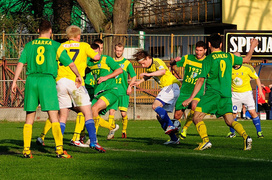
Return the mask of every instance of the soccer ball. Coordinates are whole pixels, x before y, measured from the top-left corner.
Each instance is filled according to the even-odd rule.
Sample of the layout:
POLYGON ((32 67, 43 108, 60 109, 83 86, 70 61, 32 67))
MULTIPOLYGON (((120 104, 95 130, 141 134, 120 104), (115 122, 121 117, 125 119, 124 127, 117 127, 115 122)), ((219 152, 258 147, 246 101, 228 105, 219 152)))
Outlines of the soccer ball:
POLYGON ((179 120, 173 119, 171 120, 174 126, 177 127, 178 127, 178 132, 181 128, 181 124, 179 120))

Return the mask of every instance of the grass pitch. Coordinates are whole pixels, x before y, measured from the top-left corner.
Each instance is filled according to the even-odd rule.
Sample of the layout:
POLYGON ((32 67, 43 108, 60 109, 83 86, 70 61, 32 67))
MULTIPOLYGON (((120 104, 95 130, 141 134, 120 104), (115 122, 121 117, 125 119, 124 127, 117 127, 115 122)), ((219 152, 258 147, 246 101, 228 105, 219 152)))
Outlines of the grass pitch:
MULTIPOLYGON (((117 131, 113 140, 106 140, 107 130, 99 127, 98 136, 99 144, 106 149, 107 153, 99 153, 89 148, 81 148, 68 145, 72 137, 75 124, 75 121, 69 121, 64 136, 64 148, 74 157, 71 159, 59 159, 55 158, 54 147, 54 142, 51 130, 47 134, 44 147, 37 146, 35 140, 40 134, 44 126, 44 122, 35 122, 33 126, 32 145, 31 149, 34 159, 26 159, 22 158, 23 143, 23 123, 0 121, 0 136, 0 179, 111 179, 271 179, 272 171, 272 120, 261 121, 264 139, 258 139, 255 128, 251 120, 240 121, 247 132, 253 139, 253 147, 251 151, 243 151, 243 139, 239 135, 233 139, 224 138, 229 130, 222 119, 216 120, 205 120, 210 140, 213 145, 211 149, 200 151, 193 150, 201 140, 194 125, 189 128, 187 138, 182 141, 180 145, 162 145, 169 137, 165 135, 158 122, 154 120, 148 121, 129 121, 127 133, 128 139, 121 139, 121 129, 117 131)), ((121 121, 116 121, 122 128, 121 121)))

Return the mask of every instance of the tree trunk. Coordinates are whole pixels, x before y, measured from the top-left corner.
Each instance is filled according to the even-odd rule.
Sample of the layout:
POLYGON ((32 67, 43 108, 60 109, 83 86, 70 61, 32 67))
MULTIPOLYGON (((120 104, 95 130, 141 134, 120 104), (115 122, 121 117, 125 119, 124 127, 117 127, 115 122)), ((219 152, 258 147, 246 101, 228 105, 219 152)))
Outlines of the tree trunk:
MULTIPOLYGON (((92 24, 96 32, 102 32, 112 34, 127 34, 128 23, 129 13, 130 15, 131 0, 115 0, 114 2, 113 13, 113 25, 111 21, 110 22, 111 17, 106 17, 104 13, 103 12, 98 0, 77 0, 80 5, 85 12, 88 18, 92 24)), ((107 35, 103 38, 104 44, 104 49, 103 54, 113 56, 113 45, 114 45, 119 42, 123 43, 125 46, 125 39, 124 37, 120 37, 114 38, 110 35, 108 37, 107 35)))
POLYGON ((54 11, 54 31, 60 33, 65 33, 67 26, 69 26, 71 23, 71 15, 73 4, 73 0, 54 0, 53 3, 52 7, 54 11))
MULTIPOLYGON (((103 12, 98 0, 76 0, 85 12, 88 18, 92 24, 96 32, 107 32, 111 33, 111 26, 112 25, 107 25, 109 20, 108 19, 103 12)), ((111 24, 111 22, 109 23, 111 24)))
POLYGON ((131 4, 131 0, 116 0, 114 1, 113 14, 113 33, 118 35, 116 35, 113 40, 113 45, 117 44, 118 43, 122 43, 124 46, 126 43, 126 36, 123 35, 119 36, 118 34, 127 34, 128 24, 129 17, 130 13, 131 4))
MULTIPOLYGON (((98 0, 77 0, 79 4, 85 12, 89 20, 92 24, 96 32, 100 33, 101 32, 112 34, 112 22, 109 20, 111 19, 110 17, 106 17, 104 13, 103 12, 98 0)), ((102 39, 104 42, 104 47, 103 54, 108 55, 112 55, 112 48, 108 48, 111 47, 112 47, 112 37, 107 37, 102 39)))

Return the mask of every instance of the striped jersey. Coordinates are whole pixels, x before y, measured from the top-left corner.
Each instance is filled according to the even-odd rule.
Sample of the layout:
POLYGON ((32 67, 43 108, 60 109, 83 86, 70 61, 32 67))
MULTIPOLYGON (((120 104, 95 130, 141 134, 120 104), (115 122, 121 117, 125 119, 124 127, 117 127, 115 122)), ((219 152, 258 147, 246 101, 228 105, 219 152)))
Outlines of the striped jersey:
MULTIPOLYGON (((184 78, 182 84, 181 90, 180 92, 184 94, 191 94, 193 91, 194 87, 199 75, 202 71, 202 64, 205 57, 202 59, 197 59, 195 55, 186 55, 182 57, 180 61, 177 62, 177 67, 184 67, 184 78)), ((198 94, 202 94, 203 96, 204 90, 204 85, 203 85, 200 90, 198 94)))
POLYGON ((119 64, 115 62, 113 58, 109 56, 105 55, 101 55, 101 57, 99 61, 88 61, 88 68, 90 68, 93 76, 94 78, 94 87, 95 89, 94 94, 96 94, 99 92, 112 89, 117 89, 116 81, 115 78, 111 78, 106 81, 101 82, 103 83, 97 84, 97 83, 100 77, 102 77, 106 76, 110 74, 115 70, 119 68, 120 68, 119 64))
POLYGON ((119 74, 121 75, 116 76, 116 83, 118 87, 119 96, 120 95, 126 95, 126 93, 128 86, 128 74, 129 74, 131 78, 136 76, 136 74, 132 65, 127 59, 123 58, 120 60, 113 59, 120 65, 120 66, 123 70, 123 73, 119 74))

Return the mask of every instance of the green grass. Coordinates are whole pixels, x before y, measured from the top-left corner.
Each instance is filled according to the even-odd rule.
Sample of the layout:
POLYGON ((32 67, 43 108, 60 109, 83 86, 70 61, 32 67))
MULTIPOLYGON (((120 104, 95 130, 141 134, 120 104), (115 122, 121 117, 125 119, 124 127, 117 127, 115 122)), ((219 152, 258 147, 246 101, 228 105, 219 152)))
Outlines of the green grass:
MULTIPOLYGON (((256 133, 255 128, 251 121, 240 121, 253 140, 253 149, 250 151, 243 151, 243 140, 239 136, 233 139, 224 138, 229 130, 222 119, 220 120, 205 120, 207 127, 209 136, 213 146, 212 148, 204 151, 195 151, 193 150, 201 140, 196 131, 196 127, 192 125, 189 129, 187 138, 178 145, 165 146, 163 144, 168 138, 160 127, 158 122, 154 121, 129 121, 128 134, 128 139, 121 139, 121 130, 117 131, 114 140, 106 141, 107 129, 99 128, 98 137, 99 143, 108 151, 105 153, 100 153, 88 148, 80 148, 68 145, 72 137, 75 123, 75 121, 68 121, 64 139, 64 148, 74 157, 71 159, 59 159, 55 158, 54 149, 54 141, 50 130, 45 141, 46 147, 41 147, 36 145, 35 140, 41 132, 45 122, 35 122, 33 128, 32 151, 34 159, 26 159, 22 158, 23 143, 22 132, 24 123, 2 121, 0 124, 1 129, 0 134, 0 179, 111 179, 271 179, 272 171, 272 121, 262 121, 262 127, 265 139, 258 139, 256 133)), ((116 121, 120 125, 122 121, 116 121)))

